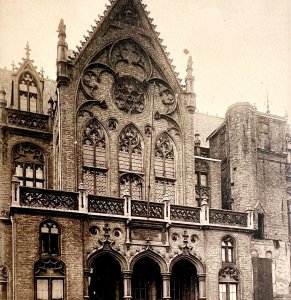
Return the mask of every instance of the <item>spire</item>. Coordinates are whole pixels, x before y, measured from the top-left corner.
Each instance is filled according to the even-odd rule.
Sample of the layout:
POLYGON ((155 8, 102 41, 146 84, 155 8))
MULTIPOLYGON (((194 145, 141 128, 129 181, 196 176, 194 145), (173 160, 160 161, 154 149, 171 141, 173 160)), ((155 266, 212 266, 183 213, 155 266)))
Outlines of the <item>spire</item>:
POLYGON ((190 93, 194 93, 194 79, 195 79, 193 75, 193 65, 192 56, 189 56, 187 64, 187 70, 186 68, 187 74, 185 79, 186 85, 186 92, 190 93))

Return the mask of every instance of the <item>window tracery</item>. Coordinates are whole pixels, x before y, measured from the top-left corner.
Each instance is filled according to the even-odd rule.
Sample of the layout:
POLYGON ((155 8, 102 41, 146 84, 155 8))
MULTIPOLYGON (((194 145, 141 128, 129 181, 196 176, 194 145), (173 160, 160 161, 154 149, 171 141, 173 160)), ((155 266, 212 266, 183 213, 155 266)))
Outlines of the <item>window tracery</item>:
POLYGON ((222 262, 233 263, 235 260, 235 240, 230 236, 224 236, 221 243, 222 257, 222 262))
POLYGON ((142 143, 142 138, 138 130, 131 124, 124 128, 121 133, 119 139, 119 169, 122 174, 119 179, 120 189, 120 196, 122 196, 125 190, 128 189, 133 199, 143 199, 143 181, 141 173, 143 168, 142 143))
POLYGON ((140 172, 142 171, 142 149, 141 138, 140 134, 136 128, 132 125, 131 125, 124 128, 120 135, 119 142, 119 165, 121 170, 135 171, 140 172))
POLYGON ((25 72, 22 76, 19 81, 19 109, 21 110, 28 111, 36 113, 37 111, 37 107, 38 93, 37 84, 35 80, 31 74, 27 72, 25 72))
POLYGON ((169 199, 171 203, 175 203, 175 164, 174 145, 168 134, 164 133, 158 137, 155 147, 155 162, 154 160, 155 179, 156 183, 155 188, 155 195, 157 201, 162 201, 165 196, 169 199))
POLYGON ((64 284, 65 276, 65 264, 61 261, 57 260, 53 258, 48 258, 43 260, 39 260, 35 265, 34 271, 35 277, 35 300, 64 300, 65 298, 64 284))
POLYGON ((237 269, 232 267, 225 267, 219 271, 219 300, 239 300, 238 295, 239 273, 237 269))
POLYGON ((23 143, 15 146, 13 152, 14 174, 18 177, 20 181, 20 185, 32 187, 43 188, 45 187, 45 175, 44 168, 45 170, 44 156, 42 150, 38 147, 32 144, 28 143, 23 143))
POLYGON ((57 223, 56 223, 52 221, 46 221, 40 224, 40 253, 43 255, 47 255, 51 256, 52 255, 56 255, 60 254, 60 229, 57 223))
POLYGON ((87 124, 83 132, 82 154, 83 156, 83 182, 89 194, 101 195, 105 196, 107 189, 106 148, 106 141, 105 132, 103 128, 97 119, 93 118, 87 124))
POLYGON ((124 175, 120 176, 120 193, 121 197, 124 193, 125 195, 125 190, 128 190, 133 200, 142 200, 143 198, 142 191, 143 193, 143 181, 141 177, 135 174, 122 174, 124 175))

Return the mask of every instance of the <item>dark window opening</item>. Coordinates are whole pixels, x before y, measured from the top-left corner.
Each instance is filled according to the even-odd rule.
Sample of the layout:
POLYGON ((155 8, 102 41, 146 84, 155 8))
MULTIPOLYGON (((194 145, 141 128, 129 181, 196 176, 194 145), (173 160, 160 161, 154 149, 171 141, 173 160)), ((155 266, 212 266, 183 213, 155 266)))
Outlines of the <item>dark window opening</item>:
POLYGON ((255 236, 253 236, 257 239, 264 239, 264 214, 262 213, 258 213, 258 228, 255 233, 255 236))
POLYGON ((54 255, 58 255, 59 253, 59 228, 57 224, 53 222, 48 221, 48 222, 43 223, 40 228, 41 253, 43 254, 54 255))

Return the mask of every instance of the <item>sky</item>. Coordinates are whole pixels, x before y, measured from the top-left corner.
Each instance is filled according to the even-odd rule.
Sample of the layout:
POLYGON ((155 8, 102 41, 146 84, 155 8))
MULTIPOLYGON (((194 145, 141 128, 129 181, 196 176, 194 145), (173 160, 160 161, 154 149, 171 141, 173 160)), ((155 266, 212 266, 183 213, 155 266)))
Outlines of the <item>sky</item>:
MULTIPOLYGON (((164 40, 163 44, 166 45, 180 78, 184 79, 186 74, 187 56, 183 50, 187 48, 193 58, 193 65, 195 80, 195 91, 197 95, 197 108, 199 112, 212 114, 224 117, 227 107, 236 102, 246 102, 255 103, 259 111, 265 112, 267 99, 269 99, 271 113, 283 116, 288 113, 290 123, 291 117, 291 0, 153 0, 142 0, 150 12, 150 16, 164 40)), ((48 78, 55 79, 56 70, 55 65, 56 60, 57 32, 59 21, 62 17, 67 27, 67 41, 70 49, 76 50, 76 47, 95 23, 93 19, 98 19, 98 14, 102 15, 109 0, 0 0, 0 35, 1 39, 0 56, 0 68, 10 68, 13 60, 17 65, 25 55, 25 46, 28 40, 31 50, 31 57, 39 70, 42 66, 48 78)))

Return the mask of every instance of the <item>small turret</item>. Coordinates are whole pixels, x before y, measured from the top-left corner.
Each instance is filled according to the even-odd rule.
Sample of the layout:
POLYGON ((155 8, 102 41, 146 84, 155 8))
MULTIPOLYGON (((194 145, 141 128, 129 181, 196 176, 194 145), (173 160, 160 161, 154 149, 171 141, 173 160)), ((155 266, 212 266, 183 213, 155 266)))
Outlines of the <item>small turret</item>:
POLYGON ((66 42, 66 26, 63 19, 61 19, 58 28, 58 34, 57 55, 57 80, 58 86, 61 84, 66 84, 69 80, 67 72, 68 72, 67 67, 68 46, 66 42))

